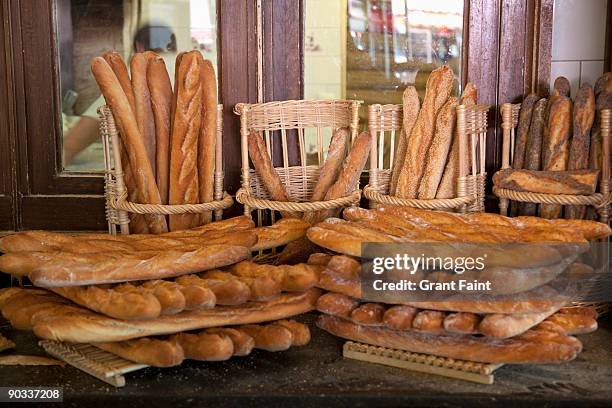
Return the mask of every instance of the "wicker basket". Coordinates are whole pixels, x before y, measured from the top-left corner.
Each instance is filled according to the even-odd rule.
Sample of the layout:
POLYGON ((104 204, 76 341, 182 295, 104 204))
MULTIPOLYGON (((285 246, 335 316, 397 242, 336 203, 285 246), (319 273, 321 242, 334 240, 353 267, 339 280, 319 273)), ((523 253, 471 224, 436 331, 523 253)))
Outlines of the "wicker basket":
POLYGON ((324 161, 323 129, 350 128, 351 140, 356 137, 358 130, 358 113, 361 102, 350 100, 290 100, 286 101, 254 104, 236 104, 235 113, 240 115, 241 130, 242 186, 236 194, 236 200, 244 205, 244 213, 250 217, 253 210, 258 210, 258 222, 262 224, 263 215, 262 210, 269 210, 269 221, 274 222, 275 218, 274 211, 287 211, 306 212, 345 207, 357 204, 360 199, 360 191, 356 190, 346 197, 327 201, 308 202, 319 177, 320 168, 324 161), (254 169, 250 168, 247 140, 250 130, 261 132, 269 154, 273 156, 273 138, 279 137, 283 166, 275 168, 289 195, 295 201, 285 202, 271 200, 254 169), (315 129, 317 137, 316 148, 318 165, 307 165, 305 139, 305 129, 315 129), (299 166, 289 166, 288 137, 296 137, 299 151, 299 166))
POLYGON ((372 144, 370 162, 369 184, 363 190, 364 196, 370 200, 370 205, 374 207, 378 203, 427 209, 457 209, 462 212, 475 212, 484 211, 485 187, 486 176, 485 169, 486 149, 487 115, 490 106, 483 105, 465 106, 461 105, 457 107, 457 130, 460 141, 460 169, 464 169, 466 160, 470 163, 470 174, 460 174, 457 183, 457 197, 446 199, 406 199, 388 195, 389 187, 394 160, 394 149, 396 137, 401 137, 402 119, 402 105, 381 105, 377 104, 369 106, 369 128, 372 135, 372 144), (384 151, 389 150, 391 156, 387 167, 384 162, 384 151))
MULTIPOLYGON (((500 214, 507 215, 508 211, 509 200, 531 203, 542 204, 577 205, 587 205, 594 206, 599 213, 601 222, 608 223, 610 214, 610 204, 612 199, 609 161, 611 114, 611 110, 602 110, 601 114, 602 156, 602 165, 600 187, 600 192, 589 195, 565 195, 515 191, 494 186, 493 191, 499 199, 500 214)), ((502 159, 502 169, 510 168, 512 162, 512 156, 514 149, 515 133, 518 122, 521 104, 506 103, 501 107, 503 136, 502 159)))
POLYGON ((217 136, 215 156, 214 195, 214 201, 200 204, 170 205, 144 204, 133 203, 127 201, 127 191, 124 181, 119 150, 112 147, 119 145, 120 141, 114 118, 110 108, 106 105, 97 109, 101 119, 100 130, 104 150, 105 170, 105 181, 106 215, 108 223, 109 233, 115 235, 119 225, 120 233, 129 234, 129 213, 148 214, 161 214, 166 215, 188 213, 201 213, 214 210, 215 220, 220 220, 222 216, 222 210, 229 207, 233 204, 233 199, 223 189, 222 148, 222 105, 217 105, 217 136))

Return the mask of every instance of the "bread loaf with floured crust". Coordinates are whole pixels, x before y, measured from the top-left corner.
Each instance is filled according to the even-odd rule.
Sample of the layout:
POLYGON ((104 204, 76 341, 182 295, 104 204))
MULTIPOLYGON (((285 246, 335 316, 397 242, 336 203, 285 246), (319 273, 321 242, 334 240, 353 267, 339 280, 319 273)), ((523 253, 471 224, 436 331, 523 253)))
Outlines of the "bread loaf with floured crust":
MULTIPOLYGON (((533 109, 531 124, 529 130, 525 155, 524 166, 526 170, 542 170, 542 147, 544 131, 546 125, 548 100, 543 98, 537 101, 533 109)), ((537 204, 533 203, 521 203, 515 213, 511 212, 511 215, 536 215, 537 204)))
POLYGON ((403 91, 402 102, 402 127, 397 146, 393 166, 391 172, 391 179, 389 187, 389 195, 395 195, 396 191, 397 183, 400 173, 406 159, 406 152, 408 140, 418 116, 420 105, 419 97, 415 87, 413 86, 409 86, 403 91))
POLYGON ((156 179, 162 202, 162 204, 167 204, 169 192, 170 138, 171 107, 173 95, 170 81, 164 60, 160 56, 150 59, 147 69, 147 83, 149 91, 155 128, 155 144, 156 152, 155 156, 156 170, 156 179))
POLYGON ((440 110, 437 116, 435 124, 435 131, 429 148, 427 152, 425 167, 419 186, 418 199, 434 199, 442 178, 455 131, 456 117, 456 109, 458 105, 458 98, 450 97, 440 110))
MULTIPOLYGON (((169 204, 197 204, 199 200, 198 171, 198 141, 201 123, 202 97, 202 89, 200 67, 202 56, 199 51, 192 51, 182 55, 178 69, 177 83, 175 82, 176 105, 172 122, 172 131, 170 151, 169 204)), ((195 214, 186 213, 169 215, 170 230, 174 231, 187 229, 197 225, 197 218, 195 214)))
POLYGON ((156 137, 154 117, 152 109, 150 92, 147 82, 147 71, 149 62, 159 56, 151 50, 139 53, 135 53, 132 57, 130 61, 131 80, 134 97, 135 116, 146 150, 148 159, 154 173, 156 173, 156 137))
POLYGON ((349 340, 418 353, 432 354, 450 358, 487 363, 503 363, 522 364, 545 363, 560 363, 572 360, 582 351, 582 345, 578 339, 556 333, 538 330, 531 330, 520 336, 510 339, 492 339, 484 337, 433 334, 413 331, 398 331, 382 327, 361 326, 337 317, 322 315, 317 320, 317 326, 332 334, 349 340))
POLYGON ((256 251, 275 248, 299 239, 305 237, 307 229, 311 226, 309 223, 296 218, 288 218, 286 219, 282 219, 270 226, 266 226, 255 228, 251 231, 256 234, 258 239, 255 245, 250 248, 254 251, 256 251))
MULTIPOLYGON (((91 69, 100 89, 116 120, 120 135, 126 148, 130 164, 135 180, 136 189, 138 193, 138 199, 139 203, 161 204, 161 197, 155 179, 155 174, 147 153, 147 147, 136 121, 136 116, 112 69, 103 58, 98 57, 93 59, 91 69)), ((149 232, 159 234, 167 231, 167 225, 164 216, 152 214, 145 215, 149 232)))
POLYGON ((451 94, 454 77, 452 70, 447 65, 433 71, 428 78, 425 96, 413 129, 408 138, 404 164, 397 181, 396 196, 404 198, 416 198, 419 186, 425 167, 425 158, 435 131, 435 123, 438 113, 451 94))
POLYGON ((561 172, 557 171, 545 171, 504 169, 495 173, 493 177, 493 181, 496 187, 517 191, 553 194, 578 195, 582 194, 586 195, 593 194, 597 187, 598 178, 599 172, 595 170, 570 170, 561 172))
MULTIPOLYGON (((216 148, 217 122, 217 84, 214 69, 210 60, 201 60, 200 67, 202 91, 202 102, 201 127, 198 142, 198 166, 199 188, 199 199, 201 203, 209 202, 213 200, 214 196, 214 180, 216 148)), ((212 221, 212 212, 208 211, 200 215, 201 223, 206 224, 212 221)))

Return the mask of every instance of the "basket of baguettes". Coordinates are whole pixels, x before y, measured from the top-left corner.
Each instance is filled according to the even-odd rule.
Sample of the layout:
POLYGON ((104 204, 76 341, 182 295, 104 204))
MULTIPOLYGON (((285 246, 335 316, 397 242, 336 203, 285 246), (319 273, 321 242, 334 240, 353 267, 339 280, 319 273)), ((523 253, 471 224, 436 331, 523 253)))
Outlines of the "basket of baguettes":
MULTIPOLYGON (((329 292, 318 298, 317 308, 322 314, 316 322, 319 327, 335 335, 351 341, 382 347, 377 353, 389 357, 405 355, 396 351, 416 352, 421 360, 460 370, 474 369, 475 365, 467 362, 490 364, 522 364, 561 363, 574 359, 582 349, 582 344, 574 335, 591 332, 597 328, 596 313, 593 308, 566 308, 569 300, 561 288, 569 275, 575 279, 592 271, 589 266, 572 261, 589 247, 589 240, 608 237, 612 232, 606 224, 585 220, 547 220, 536 217, 510 217, 478 212, 462 214, 381 204, 375 209, 349 208, 344 210, 343 219, 331 218, 315 225, 307 231, 308 238, 319 246, 332 252, 312 254, 308 263, 323 267, 317 286, 329 292), (417 296, 406 290, 396 297, 372 300, 372 292, 364 289, 363 261, 362 244, 371 242, 408 245, 423 243, 430 246, 442 243, 489 245, 487 267, 480 271, 467 271, 459 278, 467 280, 489 281, 496 292, 482 292, 466 297, 450 290, 444 298, 431 299, 431 294, 417 296), (539 251, 525 251, 510 244, 538 244, 539 251)), ((433 283, 444 283, 457 278, 453 271, 435 270, 427 275, 421 270, 416 274, 433 283)))
POLYGON ((612 73, 601 76, 594 88, 585 83, 571 101, 570 96, 570 83, 562 76, 555 80, 552 95, 548 99, 540 98, 535 94, 528 95, 521 104, 506 104, 502 106, 503 136, 502 169, 493 176, 494 192, 500 199, 501 214, 520 215, 538 215, 545 218, 598 219, 603 222, 608 222, 612 196, 610 190, 610 135, 612 100, 612 73))
POLYGON ((222 210, 231 206, 234 200, 223 190, 221 105, 217 105, 217 86, 213 67, 210 61, 204 59, 198 50, 177 55, 173 90, 163 58, 151 51, 135 54, 130 61, 130 74, 120 55, 112 51, 92 60, 92 72, 108 105, 99 108, 101 119, 101 134, 104 147, 106 174, 105 182, 109 231, 115 234, 118 224, 122 233, 160 233, 185 229, 209 223, 213 218, 220 219, 222 210))
POLYGON ((453 71, 446 65, 430 73, 422 105, 415 87, 405 88, 402 105, 371 105, 368 112, 371 141, 369 184, 364 189, 363 194, 373 205, 377 203, 410 206, 427 209, 455 209, 461 211, 484 211, 486 142, 488 106, 477 104, 477 91, 472 83, 468 83, 459 99, 451 95, 454 79, 453 71))
POLYGON ((369 155, 370 136, 367 132, 357 135, 360 102, 351 100, 292 100, 255 104, 238 104, 235 110, 241 121, 242 186, 236 195, 236 200, 244 205, 244 214, 250 216, 253 210, 258 210, 258 222, 262 223, 265 217, 275 218, 276 211, 284 218, 302 219, 310 223, 316 222, 337 214, 341 208, 357 204, 360 200, 359 179, 369 155), (326 136, 331 136, 328 148, 324 145, 326 136))
POLYGON ((184 230, 157 234, 101 234, 89 233, 74 235, 42 231, 25 231, 0 239, 0 271, 22 278, 27 278, 36 286, 27 288, 7 288, 0 290, 0 311, 16 329, 31 330, 41 339, 58 342, 90 344, 133 362, 160 367, 179 365, 183 360, 218 361, 249 354, 253 348, 277 352, 308 343, 310 336, 308 327, 290 318, 313 309, 320 292, 315 286, 321 268, 305 264, 273 266, 257 264, 248 260, 253 250, 281 245, 305 235, 307 224, 298 229, 282 220, 271 226, 257 228, 249 217, 241 216, 184 230))

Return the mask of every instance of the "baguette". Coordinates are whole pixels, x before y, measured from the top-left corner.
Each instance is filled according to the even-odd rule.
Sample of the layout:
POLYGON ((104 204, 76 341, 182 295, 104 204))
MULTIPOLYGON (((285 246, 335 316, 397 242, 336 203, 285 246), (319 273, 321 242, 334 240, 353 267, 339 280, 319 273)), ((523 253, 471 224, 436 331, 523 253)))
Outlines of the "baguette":
POLYGON ((569 81, 566 77, 560 76, 555 79, 553 86, 553 90, 552 95, 557 96, 570 97, 571 89, 571 85, 569 81))
POLYGON ((288 265, 279 265, 259 264, 249 261, 243 261, 230 266, 228 269, 233 275, 244 278, 250 278, 254 279, 261 278, 271 279, 279 284, 282 291, 293 292, 302 292, 314 287, 318 280, 321 267, 306 264, 288 265))
POLYGON ((564 304, 560 303, 545 311, 538 313, 514 314, 489 314, 484 317, 478 326, 478 331, 487 336, 497 338, 510 338, 521 334, 535 326, 556 312, 564 304))
POLYGON ((483 337, 432 334, 412 331, 397 331, 383 327, 361 326, 336 317, 321 315, 317 320, 317 326, 334 335, 350 340, 395 349, 419 353, 431 354, 456 359, 487 363, 504 364, 562 363, 574 359, 582 349, 582 344, 576 338, 554 333, 533 330, 523 335, 510 339, 494 339, 483 337))
POLYGON ((407 142, 418 116, 420 105, 419 97, 415 87, 413 86, 409 86, 403 91, 402 102, 402 110, 403 114, 402 121, 402 129, 397 146, 391 174, 391 179, 389 189, 389 195, 395 195, 396 191, 398 177, 406 159, 406 150, 408 142, 407 142))
MULTIPOLYGON (((598 316, 598 312, 594 307, 590 306, 574 306, 570 307, 561 308, 558 313, 563 314, 577 315, 586 316, 592 319, 597 320, 598 316)), ((0 306, 1 308, 1 303, 0 306)))
POLYGON ((251 251, 257 251, 275 248, 290 243, 306 236, 306 231, 310 225, 306 222, 296 218, 289 218, 285 219, 282 219, 270 226, 259 227, 252 230, 257 236, 257 243, 251 247, 251 251))
POLYGON ((440 110, 437 116, 435 124, 435 131, 429 148, 427 152, 425 167, 422 178, 420 182, 418 196, 419 199, 431 199, 435 198, 445 167, 452 142, 455 126, 458 102, 457 98, 450 97, 440 110))
MULTIPOLYGON (((542 148, 544 129, 547 125, 546 124, 548 101, 547 99, 540 99, 535 105, 533 109, 532 117, 527 138, 527 143, 524 163, 523 167, 527 170, 542 170, 542 148)), ((519 207, 518 213, 522 215, 536 215, 537 204, 533 203, 521 203, 519 207)))
POLYGON ((147 281, 142 284, 142 287, 151 291, 161 304, 162 311, 161 315, 173 315, 186 309, 186 300, 177 283, 160 280, 153 280, 151 281, 147 281))
MULTIPOLYGON (((436 198, 453 198, 457 196, 456 191, 457 181, 460 174, 459 151, 459 135, 455 131, 452 138, 452 142, 442 177, 436 193, 436 198)), ((463 91, 459 103, 460 105, 469 106, 476 105, 477 101, 477 90, 471 82, 468 82, 463 91)), ((466 176, 469 172, 469 162, 466 161, 463 171, 466 176)))
POLYGON ((361 270, 361 264, 355 259, 347 256, 339 255, 335 255, 330 258, 326 264, 326 270, 341 278, 350 280, 358 278, 361 270))
POLYGON ((250 254, 249 248, 226 245, 212 245, 197 249, 191 248, 173 248, 166 251, 143 251, 138 253, 112 252, 96 254, 78 254, 63 252, 36 252, 9 254, 0 257, 0 270, 11 274, 20 275, 27 274, 36 286, 46 287, 76 286, 164 278, 221 267, 248 258, 250 254), (10 257, 23 261, 10 266, 10 257))
POLYGON ((535 105, 539 99, 537 94, 531 93, 522 101, 518 124, 516 131, 517 133, 515 143, 515 148, 513 156, 512 168, 517 169, 523 169, 525 165, 525 158, 527 150, 527 142, 530 128, 532 121, 533 112, 535 105))
POLYGON ((232 339, 227 335, 219 333, 210 333, 204 331, 196 334, 182 333, 176 334, 170 337, 170 341, 178 343, 183 350, 185 358, 201 361, 224 361, 229 359, 234 353, 234 348, 232 339))
MULTIPOLYGON (((548 137, 543 140, 543 170, 558 171, 567 169, 569 152, 569 146, 572 129, 572 101, 568 98, 564 96, 557 96, 550 105, 550 110, 548 122, 549 133, 544 135, 548 137)), ((548 219, 561 217, 562 206, 556 205, 542 204, 540 207, 540 216, 548 219)))
POLYGON ((281 319, 307 312, 313 309, 320 292, 314 288, 307 292, 298 294, 283 294, 278 299, 268 302, 249 303, 242 306, 218 307, 210 309, 183 312, 170 316, 162 316, 156 319, 141 321, 126 321, 109 318, 84 309, 62 306, 56 310, 50 311, 42 310, 32 316, 33 331, 36 335, 44 339, 82 343, 120 341, 141 337, 170 334, 185 331, 228 325, 250 324, 281 319))
POLYGON ((446 65, 433 71, 428 78, 424 100, 412 131, 408 137, 404 163, 397 182, 396 195, 402 198, 416 198, 420 182, 423 175, 425 165, 424 161, 434 135, 436 116, 451 94, 454 77, 452 70, 446 65))
POLYGON ((255 346, 255 343, 253 338, 243 331, 233 328, 211 328, 206 330, 207 333, 214 334, 218 334, 226 336, 230 338, 233 344, 233 356, 244 356, 249 355, 255 346))
POLYGON ((320 274, 319 281, 316 286, 327 291, 342 293, 342 294, 356 298, 361 298, 362 294, 360 282, 359 278, 351 279, 346 279, 338 276, 328 269, 324 269, 320 274))
POLYGON ((257 277, 253 278, 249 277, 238 277, 230 273, 217 270, 211 270, 202 274, 202 278, 206 279, 229 280, 238 280, 246 284, 250 290, 250 301, 267 301, 275 298, 279 296, 281 292, 281 284, 270 277, 266 276, 257 277))
MULTIPOLYGON (((258 175, 260 181, 264 186, 272 200, 286 202, 291 201, 290 197, 287 192, 279 176, 274 167, 263 140, 261 136, 256 132, 251 130, 248 136, 248 148, 249 156, 258 175)), ((300 218, 297 213, 289 211, 281 211, 281 215, 285 218, 300 218)))
POLYGON ((517 191, 523 191, 539 193, 575 195, 584 194, 593 194, 596 190, 599 172, 594 170, 570 170, 561 172, 557 171, 543 171, 525 170, 505 169, 497 172, 493 177, 493 181, 496 186, 502 188, 517 191))
MULTIPOLYGON (((139 202, 151 204, 161 204, 161 197, 155 181, 155 175, 147 154, 147 148, 136 122, 136 117, 130 106, 129 102, 110 66, 103 58, 97 57, 92 61, 91 70, 106 101, 110 107, 117 122, 119 132, 127 151, 131 168, 135 179, 135 184, 139 202)), ((159 234, 168 231, 165 219, 162 215, 148 214, 145 216, 148 232, 159 234)))
POLYGON ((319 253, 314 253, 309 256, 307 263, 311 265, 323 266, 327 266, 331 259, 332 259, 332 255, 324 253, 318 252, 319 253))
MULTIPOLYGON (((327 192, 331 187, 339 176, 346 153, 346 148, 350 139, 350 134, 348 128, 338 128, 332 136, 325 161, 321 167, 319 178, 314 188, 310 201, 314 202, 323 200, 327 192)), ((311 224, 315 222, 316 212, 309 212, 304 215, 304 220, 311 224)))
MULTIPOLYGON (((584 84, 580 89, 577 95, 574 103, 573 130, 573 135, 570 149, 568 166, 569 170, 587 169, 589 166, 590 136, 592 125, 593 127, 596 111, 596 103, 593 88, 588 84, 584 84)), ((568 206, 566 209, 566 218, 584 219, 586 215, 586 206, 568 206)))
POLYGON ((414 319, 419 311, 418 309, 411 306, 403 305, 396 305, 391 307, 386 310, 383 317, 383 321, 384 325, 392 329, 399 330, 408 330, 412 328, 414 319))
POLYGON ((139 131, 144 143, 146 150, 148 159, 154 174, 156 173, 156 138, 154 117, 151 102, 151 97, 147 82, 147 74, 148 64, 155 58, 159 56, 150 50, 142 53, 135 53, 132 57, 130 61, 131 79, 134 96, 135 115, 139 131))
POLYGON ((122 293, 112 289, 106 289, 94 286, 86 287, 74 287, 64 288, 60 287, 51 289, 56 293, 82 306, 102 314, 119 319, 130 320, 144 320, 159 317, 162 309, 159 301, 153 294, 146 291, 135 291, 131 293, 122 293))
MULTIPOLYGON (((330 187, 325 196, 325 200, 331 200, 345 197, 354 191, 359 188, 359 179, 369 156, 371 145, 371 136, 369 132, 361 132, 355 139, 349 152, 342 165, 342 168, 336 182, 330 187)), ((339 210, 325 210, 317 212, 315 217, 315 221, 323 220, 338 214, 339 210)))
POLYGON ((293 334, 289 329, 283 326, 274 324, 264 325, 242 325, 237 328, 253 338, 255 343, 255 348, 273 352, 288 350, 291 346, 293 341, 293 334))
MULTIPOLYGON (((213 201, 214 197, 214 182, 217 126, 217 83, 213 66, 209 60, 200 60, 200 68, 202 92, 202 102, 201 125, 198 141, 198 154, 199 202, 204 203, 213 201)), ((209 211, 201 214, 201 223, 206 224, 212 222, 212 212, 209 211)))
POLYGON ((271 325, 276 325, 281 326, 287 329, 291 332, 292 336, 292 346, 302 346, 306 345, 310 342, 311 336, 310 331, 307 325, 298 322, 294 320, 288 320, 285 319, 272 322, 271 325))
MULTIPOLYGON (((199 200, 197 157, 198 138, 201 124, 202 96, 202 89, 200 69, 200 63, 202 56, 199 51, 192 51, 182 55, 178 68, 178 76, 175 84, 176 106, 172 123, 172 133, 170 151, 169 198, 168 202, 173 205, 182 204, 197 204, 199 200)), ((196 225, 197 218, 195 214, 187 213, 169 215, 170 230, 174 231, 187 229, 196 225)))
POLYGON ((481 320, 480 316, 474 313, 459 312, 448 314, 445 318, 443 324, 445 330, 450 333, 465 334, 472 334, 477 333, 477 327, 481 320))
POLYGON ((383 317, 385 313, 386 308, 382 304, 376 303, 364 303, 351 311, 350 317, 352 321, 358 324, 367 325, 381 325, 383 321, 383 317))
MULTIPOLYGON (((118 80, 121 87, 128 101, 131 108, 132 112, 136 112, 133 89, 127 68, 123 59, 117 52, 107 52, 101 56, 109 64, 118 80)), ((136 202, 138 199, 138 191, 124 141, 125 137, 121 137, 120 144, 116 146, 119 150, 123 173, 124 182, 127 190, 129 202, 136 202)), ((147 223, 142 214, 129 213, 130 223, 130 228, 133 233, 148 233, 148 228, 147 223)))
POLYGON ((597 329, 598 325, 596 320, 591 316, 579 314, 555 313, 546 319, 543 323, 549 322, 557 325, 562 329, 565 334, 570 335, 585 334, 593 332, 597 329))
POLYGON ((143 339, 131 340, 119 342, 115 342, 93 343, 97 347, 131 361, 156 367, 170 367, 180 365, 185 358, 183 348, 176 341, 144 338, 143 339))
POLYGON ((169 192, 170 138, 170 129, 171 107, 173 95, 169 76, 163 58, 157 56, 150 60, 147 69, 147 83, 150 94, 155 130, 155 142, 156 152, 155 156, 156 170, 156 181, 160 193, 162 204, 167 204, 169 192))
POLYGON ((417 313, 414 318, 412 324, 412 328, 418 331, 433 333, 439 333, 443 332, 444 328, 443 323, 447 313, 441 311, 431 310, 422 310, 417 313))
POLYGON ((245 304, 248 300, 252 298, 251 291, 248 285, 238 279, 226 279, 228 280, 205 278, 195 275, 187 275, 176 278, 176 282, 182 285, 193 285, 202 287, 210 290, 214 293, 217 305, 232 306, 245 304))
POLYGON ((349 318, 352 312, 359 307, 359 301, 343 294, 335 293, 327 293, 318 298, 316 305, 316 309, 320 312, 334 316, 349 318))

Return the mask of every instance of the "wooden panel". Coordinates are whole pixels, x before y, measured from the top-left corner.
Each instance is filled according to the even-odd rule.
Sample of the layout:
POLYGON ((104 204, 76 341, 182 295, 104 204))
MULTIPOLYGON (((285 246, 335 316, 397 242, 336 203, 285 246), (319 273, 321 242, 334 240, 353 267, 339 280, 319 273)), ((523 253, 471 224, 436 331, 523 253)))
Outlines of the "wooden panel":
POLYGON ((522 101, 524 90, 524 75, 523 66, 525 59, 526 32, 524 24, 518 24, 516 22, 525 21, 526 15, 526 0, 502 0, 501 17, 500 53, 499 62, 499 81, 498 100, 500 104, 508 102, 516 103, 522 101))
POLYGON ((612 68, 612 0, 608 0, 607 5, 606 35, 604 65, 604 72, 609 72, 612 68))
POLYGON ((535 92, 544 97, 548 96, 549 92, 550 74, 552 54, 552 32, 554 0, 525 0, 526 5, 525 28, 525 50, 524 71, 525 75, 524 88, 524 94, 535 92))
POLYGON ((219 3, 219 17, 221 30, 220 41, 220 87, 221 101, 224 106, 223 120, 224 132, 223 152, 224 156, 225 179, 224 184, 227 191, 231 194, 235 193, 240 186, 241 163, 240 146, 240 125, 239 118, 233 111, 235 105, 240 102, 257 103, 257 50, 256 27, 256 2, 247 0, 224 0, 219 3))
POLYGON ((93 196, 86 197, 80 196, 28 196, 23 198, 21 202, 22 210, 22 229, 74 230, 106 230, 107 224, 105 217, 105 205, 103 197, 93 196))
POLYGON ((15 229, 13 216, 14 212, 13 199, 12 195, 0 195, 0 231, 11 231, 15 229))

